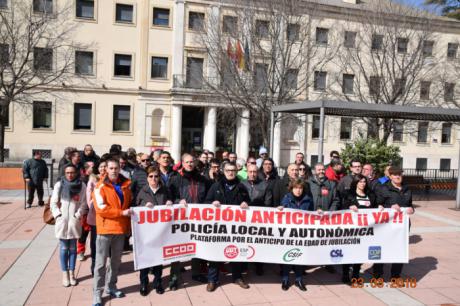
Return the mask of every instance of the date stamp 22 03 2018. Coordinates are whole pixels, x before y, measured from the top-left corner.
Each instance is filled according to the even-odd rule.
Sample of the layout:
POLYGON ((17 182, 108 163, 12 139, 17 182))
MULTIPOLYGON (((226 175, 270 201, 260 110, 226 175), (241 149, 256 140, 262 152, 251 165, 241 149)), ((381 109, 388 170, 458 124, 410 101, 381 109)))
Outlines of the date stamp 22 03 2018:
POLYGON ((385 282, 383 278, 371 278, 370 283, 365 283, 364 278, 351 278, 351 288, 416 288, 417 284, 417 280, 414 278, 391 278, 389 282, 385 282))

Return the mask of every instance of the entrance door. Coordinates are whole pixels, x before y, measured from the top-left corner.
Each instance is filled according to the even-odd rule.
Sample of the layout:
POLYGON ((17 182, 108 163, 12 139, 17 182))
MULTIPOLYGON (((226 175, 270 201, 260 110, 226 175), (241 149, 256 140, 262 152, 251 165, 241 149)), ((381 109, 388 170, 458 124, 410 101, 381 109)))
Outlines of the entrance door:
POLYGON ((182 152, 186 152, 190 153, 193 151, 201 151, 203 148, 203 130, 198 128, 183 128, 182 131, 182 152))

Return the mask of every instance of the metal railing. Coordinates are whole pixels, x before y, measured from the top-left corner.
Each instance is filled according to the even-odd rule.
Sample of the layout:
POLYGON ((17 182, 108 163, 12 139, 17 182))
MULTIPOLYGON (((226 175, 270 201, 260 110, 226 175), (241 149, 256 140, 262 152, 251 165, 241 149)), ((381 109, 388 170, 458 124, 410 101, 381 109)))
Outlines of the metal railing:
POLYGON ((424 179, 431 180, 453 180, 457 179, 458 175, 458 170, 456 169, 450 169, 446 170, 442 169, 416 169, 410 168, 406 169, 407 168, 403 169, 405 177, 406 176, 423 176, 424 179))

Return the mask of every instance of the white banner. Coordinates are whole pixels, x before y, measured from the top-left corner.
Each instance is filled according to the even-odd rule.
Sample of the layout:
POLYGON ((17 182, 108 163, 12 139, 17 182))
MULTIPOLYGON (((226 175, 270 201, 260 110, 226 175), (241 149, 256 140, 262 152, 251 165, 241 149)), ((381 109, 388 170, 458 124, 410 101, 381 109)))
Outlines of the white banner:
POLYGON ((178 205, 170 206, 157 206, 153 209, 137 206, 131 219, 134 242, 134 264, 136 270, 157 265, 166 264, 176 261, 187 261, 195 257, 213 261, 226 262, 230 261, 312 265, 344 264, 353 263, 407 263, 409 256, 409 219, 407 213, 388 209, 381 211, 374 209, 366 209, 355 212, 347 210, 326 213, 322 215, 313 212, 290 209, 279 210, 275 208, 257 207, 242 209, 238 206, 223 205, 219 208, 205 204, 189 204, 187 209, 178 205))

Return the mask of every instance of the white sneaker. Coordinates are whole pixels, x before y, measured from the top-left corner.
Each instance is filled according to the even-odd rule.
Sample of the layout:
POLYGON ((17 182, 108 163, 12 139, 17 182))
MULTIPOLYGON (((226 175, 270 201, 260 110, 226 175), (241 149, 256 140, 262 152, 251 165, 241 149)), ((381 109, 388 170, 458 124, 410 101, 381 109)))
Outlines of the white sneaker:
POLYGON ((85 260, 85 256, 84 253, 78 253, 77 255, 77 259, 80 261, 84 261, 85 260))
POLYGON ((77 281, 74 274, 74 271, 70 271, 69 274, 69 281, 71 286, 75 286, 77 285, 77 281))
POLYGON ((62 283, 64 287, 69 287, 70 283, 69 277, 69 273, 70 272, 67 271, 63 272, 63 274, 62 283))

